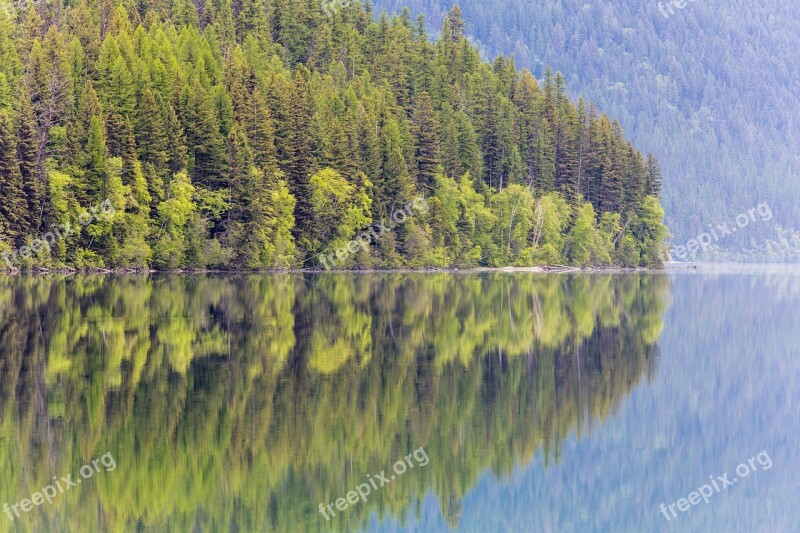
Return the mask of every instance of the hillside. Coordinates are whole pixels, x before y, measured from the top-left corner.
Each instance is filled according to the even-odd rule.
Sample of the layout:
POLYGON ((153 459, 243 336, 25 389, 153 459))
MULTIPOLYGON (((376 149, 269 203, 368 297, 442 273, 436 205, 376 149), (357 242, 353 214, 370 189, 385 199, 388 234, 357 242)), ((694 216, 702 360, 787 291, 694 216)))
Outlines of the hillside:
POLYGON ((234 268, 238 269, 491 266, 547 264, 657 266, 663 233, 659 161, 636 150, 613 119, 567 97, 564 78, 547 74, 543 83, 501 58, 488 65, 465 37, 457 11, 436 43, 430 42, 424 26, 405 17, 374 19, 370 8, 355 4, 346 8, 299 1, 213 0, 198 9, 190 0, 93 4, 82 0, 76 3, 36 3, 19 10, 7 5, 0 13, 0 246, 5 268, 66 267, 234 268))
MULTIPOLYGON (((800 11, 796 3, 770 0, 763 2, 688 2, 681 10, 668 1, 604 0, 588 3, 582 0, 544 0, 535 4, 521 0, 460 0, 467 35, 475 39, 486 57, 512 53, 518 65, 529 68, 541 79, 547 67, 563 72, 571 89, 618 119, 639 148, 655 153, 662 162, 664 178, 663 200, 669 228, 680 244, 761 204, 770 204, 775 219, 752 225, 715 243, 717 257, 800 260, 800 239, 795 231, 779 238, 775 225, 800 229, 800 91, 800 59, 795 48, 800 29, 800 11)), ((452 0, 376 0, 376 10, 400 11, 407 5, 413 14, 423 13, 431 27, 441 27, 452 0)))

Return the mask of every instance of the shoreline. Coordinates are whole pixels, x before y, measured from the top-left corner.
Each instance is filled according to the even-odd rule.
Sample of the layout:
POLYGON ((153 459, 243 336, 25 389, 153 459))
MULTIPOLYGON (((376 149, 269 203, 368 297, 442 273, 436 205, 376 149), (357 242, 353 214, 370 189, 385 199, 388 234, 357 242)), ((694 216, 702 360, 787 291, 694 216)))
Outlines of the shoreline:
POLYGON ((453 274, 492 273, 496 272, 554 274, 579 273, 664 273, 667 269, 659 268, 604 266, 576 267, 564 265, 549 265, 545 266, 519 267, 472 267, 460 268, 456 267, 442 268, 427 267, 418 269, 410 268, 374 269, 281 269, 255 270, 221 269, 168 269, 164 270, 152 269, 117 268, 107 269, 100 268, 86 269, 60 268, 55 269, 5 270, 0 275, 12 276, 70 275, 83 274, 122 275, 157 274, 209 274, 232 275, 263 274, 397 274, 427 274, 448 273, 453 274))
POLYGON ((545 265, 526 267, 458 267, 440 268, 428 267, 416 269, 412 268, 361 269, 283 269, 249 270, 227 269, 168 269, 164 270, 152 269, 117 268, 108 269, 100 268, 84 269, 64 268, 48 269, 40 268, 27 270, 15 269, 0 270, 0 276, 31 276, 93 274, 102 275, 182 275, 237 275, 315 274, 430 274, 532 273, 539 274, 568 274, 572 273, 591 274, 659 274, 682 273, 735 273, 754 269, 793 270, 800 268, 799 263, 757 263, 671 262, 659 267, 637 267, 599 266, 577 267, 565 265, 545 265))

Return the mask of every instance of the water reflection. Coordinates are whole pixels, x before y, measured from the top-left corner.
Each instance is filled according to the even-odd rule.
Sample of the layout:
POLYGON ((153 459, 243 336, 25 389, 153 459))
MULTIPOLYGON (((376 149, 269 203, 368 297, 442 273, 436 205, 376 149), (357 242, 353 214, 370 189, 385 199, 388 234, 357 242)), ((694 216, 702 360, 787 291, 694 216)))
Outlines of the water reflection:
POLYGON ((110 531, 276 531, 353 530, 373 519, 397 518, 420 513, 421 498, 433 494, 448 525, 457 526, 463 510, 461 502, 487 470, 506 477, 540 451, 550 461, 558 461, 560 446, 569 435, 582 435, 615 410, 639 381, 654 376, 669 282, 665 276, 627 275, 544 276, 535 274, 254 276, 232 277, 203 276, 20 278, 0 280, 0 502, 17 502, 109 451, 118 467, 11 521, 0 514, 0 530, 110 531), (317 504, 332 502, 418 447, 425 447, 430 461, 326 523, 317 504))

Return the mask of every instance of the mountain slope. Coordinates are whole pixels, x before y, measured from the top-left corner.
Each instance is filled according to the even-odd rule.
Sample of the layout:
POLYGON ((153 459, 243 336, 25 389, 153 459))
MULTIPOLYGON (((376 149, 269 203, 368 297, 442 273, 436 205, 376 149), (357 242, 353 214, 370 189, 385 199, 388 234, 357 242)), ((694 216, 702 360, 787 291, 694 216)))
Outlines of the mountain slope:
MULTIPOLYGON (((751 241, 775 236, 774 223, 800 228, 800 82, 800 57, 795 50, 800 27, 800 7, 795 3, 772 0, 756 3, 740 1, 714 2, 699 0, 679 9, 667 2, 546 0, 532 4, 524 0, 462 0, 460 4, 466 24, 466 33, 477 40, 487 56, 513 53, 518 66, 527 66, 540 78, 548 65, 564 74, 571 89, 617 118, 639 147, 656 154, 663 163, 665 188, 663 194, 668 226, 681 243, 764 202, 771 206, 775 220, 753 225, 718 242, 722 248, 750 247, 751 241)), ((424 13, 431 26, 439 28, 452 2, 445 0, 376 0, 376 8, 397 11, 408 5, 413 13, 424 13)))

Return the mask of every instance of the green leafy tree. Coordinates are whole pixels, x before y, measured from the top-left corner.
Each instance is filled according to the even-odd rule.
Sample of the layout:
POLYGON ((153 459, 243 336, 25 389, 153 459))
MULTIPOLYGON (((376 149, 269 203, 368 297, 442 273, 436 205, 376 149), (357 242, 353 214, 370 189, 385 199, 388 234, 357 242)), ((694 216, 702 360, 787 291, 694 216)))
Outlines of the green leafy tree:
POLYGON ((355 258, 354 252, 348 248, 349 244, 355 237, 358 231, 364 229, 371 224, 371 199, 369 195, 370 182, 363 177, 358 184, 349 182, 339 172, 325 167, 310 178, 311 200, 319 226, 315 230, 315 249, 321 255, 331 254, 335 256, 337 249, 347 248, 349 261, 344 261, 337 257, 336 266, 352 265, 355 258))
POLYGON ((490 201, 491 209, 497 216, 493 232, 497 249, 496 255, 490 261, 493 266, 499 266, 511 264, 522 266, 529 266, 532 262, 531 250, 529 244, 529 236, 532 228, 533 212, 535 200, 529 189, 517 184, 512 184, 493 196, 490 201))

